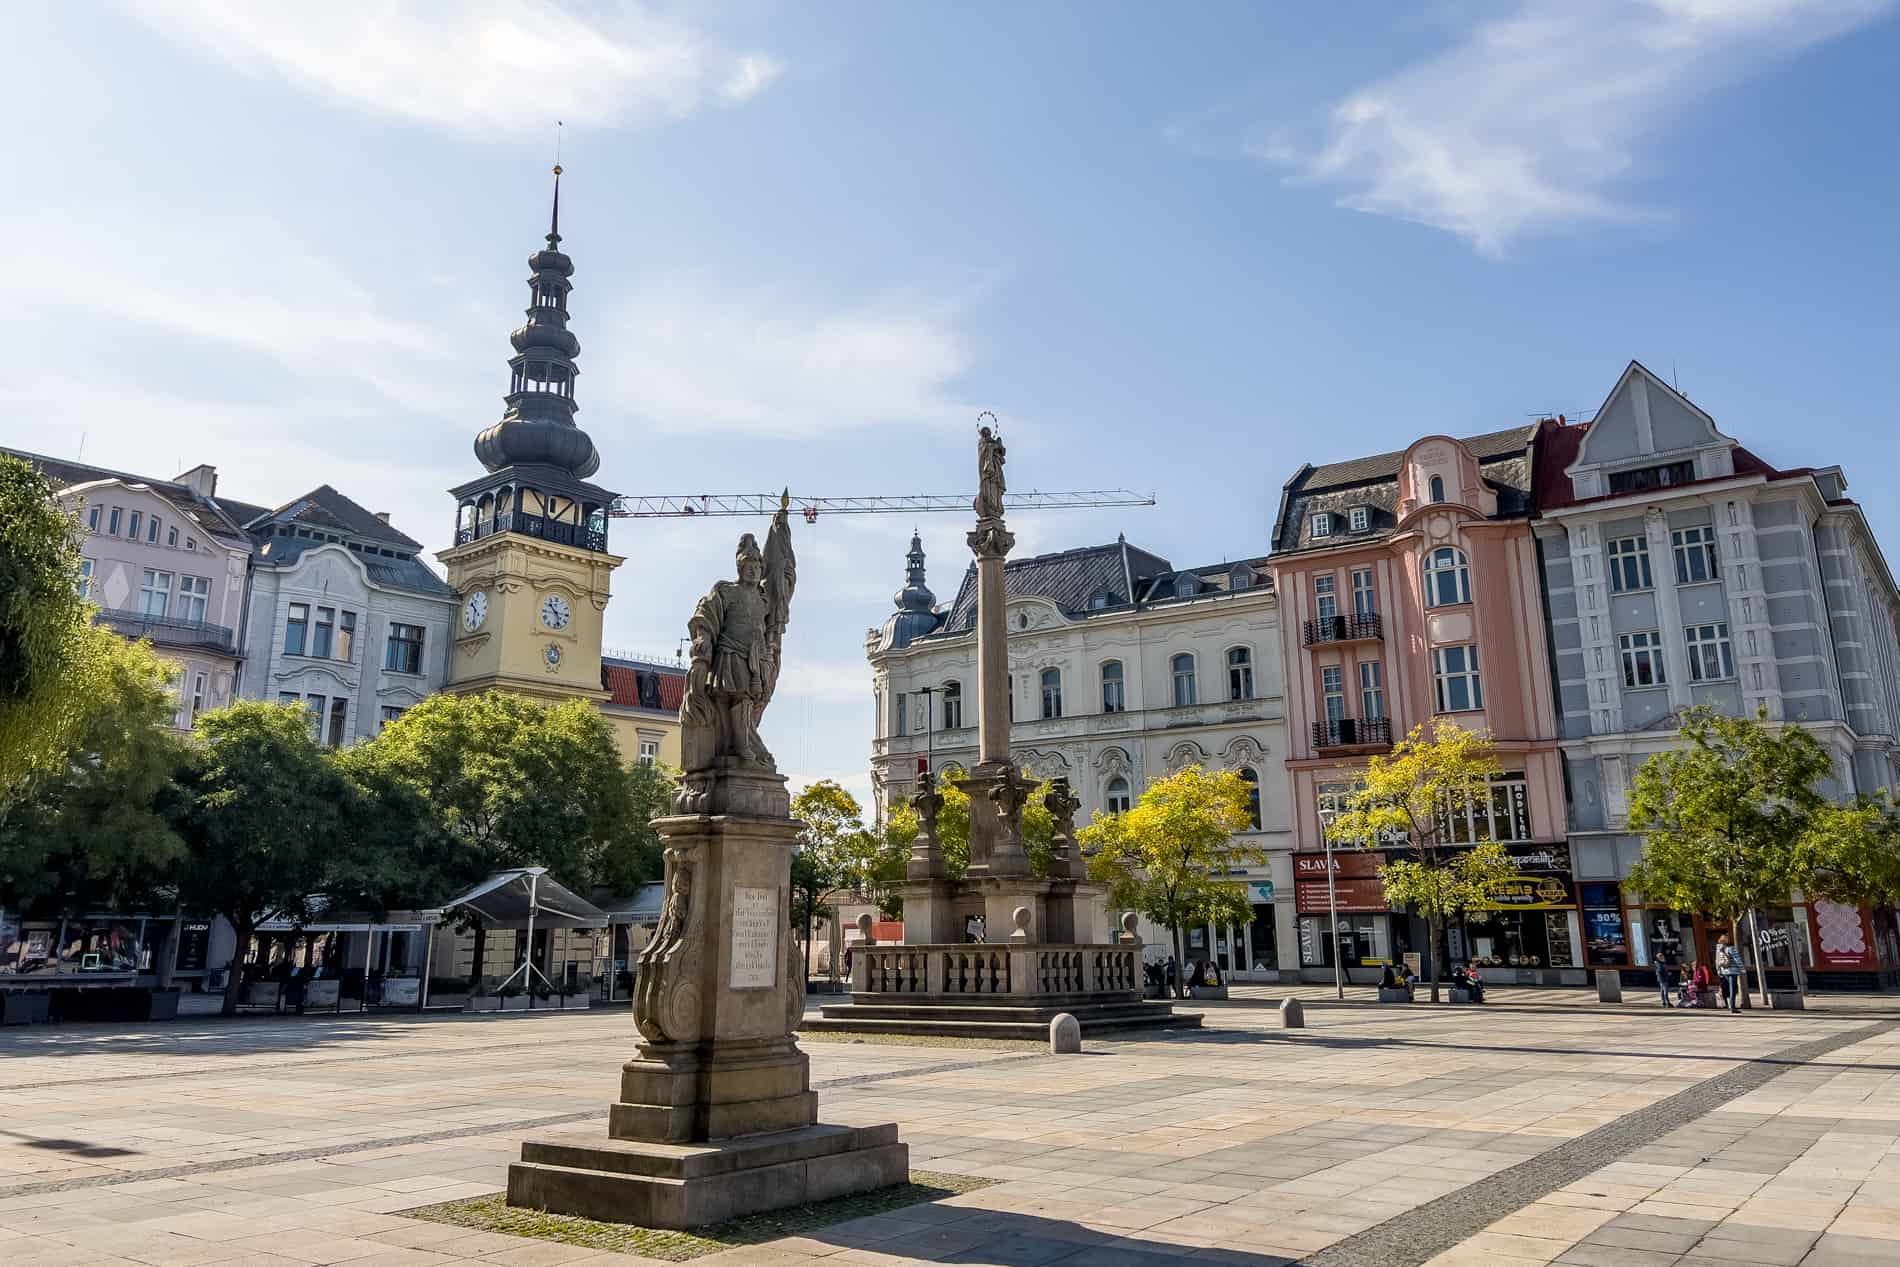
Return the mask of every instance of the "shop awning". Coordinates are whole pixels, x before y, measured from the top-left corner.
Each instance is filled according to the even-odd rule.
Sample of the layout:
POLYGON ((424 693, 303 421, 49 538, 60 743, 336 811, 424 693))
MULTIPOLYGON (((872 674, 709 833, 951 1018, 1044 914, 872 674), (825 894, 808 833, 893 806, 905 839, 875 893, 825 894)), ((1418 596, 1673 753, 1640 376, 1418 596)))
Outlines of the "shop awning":
POLYGON ((499 872, 446 904, 444 908, 465 907, 474 912, 491 927, 511 929, 528 927, 531 920, 535 928, 606 928, 609 917, 597 907, 559 883, 540 866, 499 872))
POLYGON ((597 892, 594 896, 595 903, 612 924, 651 924, 659 921, 664 902, 664 884, 652 883, 642 886, 635 894, 622 898, 611 897, 597 892))

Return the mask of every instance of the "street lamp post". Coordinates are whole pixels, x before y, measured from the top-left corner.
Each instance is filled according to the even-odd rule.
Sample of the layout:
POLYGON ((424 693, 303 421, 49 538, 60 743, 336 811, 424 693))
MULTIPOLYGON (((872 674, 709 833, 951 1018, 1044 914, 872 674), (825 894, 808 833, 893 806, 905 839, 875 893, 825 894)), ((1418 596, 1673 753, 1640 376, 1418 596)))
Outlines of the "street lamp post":
POLYGON ((1333 854, 1333 842, 1329 833, 1323 833, 1328 881, 1329 911, 1329 935, 1333 945, 1333 951, 1336 998, 1340 1000, 1344 999, 1343 954, 1339 924, 1333 854))

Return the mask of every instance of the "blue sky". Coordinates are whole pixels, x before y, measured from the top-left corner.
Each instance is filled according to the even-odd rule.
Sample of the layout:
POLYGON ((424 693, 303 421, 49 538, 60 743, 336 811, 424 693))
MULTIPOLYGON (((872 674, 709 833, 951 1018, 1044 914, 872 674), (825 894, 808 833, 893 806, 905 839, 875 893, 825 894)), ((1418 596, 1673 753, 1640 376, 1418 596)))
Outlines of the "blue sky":
MULTIPOLYGON (((604 455, 599 482, 632 494, 792 489, 814 495, 963 491, 973 485, 973 417, 987 407, 1002 416, 1015 488, 1130 487, 1159 494, 1157 509, 1023 517, 1019 553, 1112 539, 1117 531, 1185 566, 1263 552, 1279 486, 1300 464, 1395 448, 1428 431, 1472 434, 1597 405, 1632 356, 1670 377, 1743 443, 1782 465, 1840 463, 1890 549, 1900 520, 1881 478, 1900 456, 1892 423, 1900 187, 1892 140, 1900 27, 1887 0, 1685 0, 1382 4, 561 4, 533 1, 287 7, 136 0, 14 6, 4 104, 13 192, 0 211, 13 250, 0 317, 14 372, 0 442, 161 475, 213 461, 233 496, 273 503, 327 481, 438 549, 452 524, 446 488, 475 474, 471 437, 500 414, 508 333, 525 307, 524 259, 544 231, 555 119, 565 120, 564 246, 575 257, 580 417, 604 455)), ((864 792, 871 712, 862 632, 887 614, 912 523, 882 516, 798 526, 802 580, 768 737, 794 782, 831 775, 864 792)), ((728 567, 740 521, 619 523, 609 645, 671 652, 695 597, 728 567)), ((963 522, 922 522, 936 591, 947 600, 964 566, 963 522)))

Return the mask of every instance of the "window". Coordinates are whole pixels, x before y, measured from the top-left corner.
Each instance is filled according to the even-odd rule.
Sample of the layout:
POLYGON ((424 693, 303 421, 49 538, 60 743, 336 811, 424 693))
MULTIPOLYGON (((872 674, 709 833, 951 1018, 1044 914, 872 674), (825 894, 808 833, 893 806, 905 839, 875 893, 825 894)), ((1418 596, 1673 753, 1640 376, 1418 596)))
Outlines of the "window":
POLYGON ((1040 679, 1041 718, 1046 719, 1059 719, 1062 715, 1062 696, 1060 670, 1053 668, 1042 670, 1040 679))
POLYGON ((93 506, 88 510, 88 526, 90 531, 96 533, 100 529, 101 507, 93 506))
POLYGON ((344 697, 334 697, 331 702, 329 720, 328 747, 342 747, 345 741, 348 700, 344 697))
POLYGON ((1429 501, 1434 504, 1444 503, 1446 499, 1445 483, 1442 476, 1433 475, 1429 483, 1429 501))
POLYGON ((1311 538, 1318 538, 1329 537, 1332 533, 1332 524, 1333 516, 1329 513, 1318 513, 1311 516, 1311 538))
POLYGON ((1440 814, 1441 841, 1454 844, 1471 844, 1488 841, 1501 842, 1529 841, 1532 835, 1525 775, 1519 772, 1509 772, 1492 777, 1488 792, 1473 795, 1465 803, 1440 814))
POLYGON ((380 711, 380 726, 385 728, 402 717, 407 710, 403 707, 393 706, 383 706, 380 711))
POLYGON ((1608 477, 1609 493, 1616 494, 1679 486, 1694 481, 1694 461, 1685 460, 1662 465, 1610 473, 1608 477))
POLYGON ((1315 576, 1314 583, 1317 616, 1323 620, 1330 620, 1337 615, 1337 602, 1334 576, 1328 574, 1315 576))
POLYGON ((95 564, 92 559, 81 558, 75 584, 77 595, 82 599, 90 597, 90 593, 95 564))
POLYGON ((1437 712, 1479 711, 1483 706, 1477 646, 1468 644, 1436 648, 1433 652, 1433 661, 1437 712))
POLYGON ((1369 527, 1369 509, 1365 506, 1355 506, 1350 509, 1349 516, 1349 525, 1352 532, 1359 533, 1367 531, 1369 527))
POLYGON ((1358 664, 1358 671, 1361 694, 1361 717, 1368 721, 1384 719, 1385 715, 1383 705, 1382 663, 1376 661, 1369 661, 1358 664))
POLYGON ((164 617, 167 613, 173 577, 169 572, 146 569, 143 573, 139 610, 141 614, 153 617, 164 617))
POLYGON ((1343 669, 1339 666, 1326 666, 1321 669, 1321 682, 1325 717, 1328 723, 1335 725, 1345 717, 1343 681, 1343 669))
POLYGON ((178 618, 203 623, 206 618, 210 585, 210 578, 182 575, 178 579, 178 597, 172 613, 178 618))
POLYGON ((1259 776, 1253 768, 1244 766, 1237 771, 1238 775, 1247 785, 1249 804, 1250 825, 1252 829, 1259 830, 1262 826, 1259 784, 1259 776))
POLYGON ((142 512, 134 508, 129 514, 127 535, 129 539, 136 541, 140 536, 142 525, 142 512))
POLYGON ((159 517, 153 514, 149 520, 147 538, 147 544, 156 544, 158 540, 161 526, 159 517))
POLYGON ((421 672, 424 631, 422 627, 406 624, 392 623, 389 630, 384 667, 386 671, 412 674, 421 672))
POLYGON ((1253 696, 1253 678, 1250 649, 1245 647, 1234 647, 1226 653, 1229 681, 1229 699, 1236 701, 1252 700, 1253 696))
POLYGON ((1653 584, 1647 541, 1645 535, 1612 539, 1607 546, 1609 575, 1613 592, 1627 592, 1651 589, 1653 584))
POLYGON ((1660 632, 1650 631, 1620 635, 1619 643, 1625 686, 1629 688, 1644 688, 1664 685, 1666 680, 1660 632))
POLYGON ((950 680, 945 683, 942 689, 943 705, 943 729, 954 730, 962 727, 961 714, 961 700, 960 681, 950 680))
POLYGON ((309 605, 302 603, 290 603, 288 609, 288 615, 286 623, 284 653, 288 655, 305 655, 308 632, 309 618, 309 605))
POLYGON ((1716 579, 1719 575, 1717 548, 1713 528, 1709 526, 1699 526, 1674 531, 1672 538, 1677 583, 1688 584, 1716 579))
POLYGON ((299 695, 293 692, 278 692, 277 701, 280 706, 285 705, 295 705, 299 703, 300 699, 299 695))
POLYGON ((316 610, 316 617, 310 649, 310 654, 315 657, 328 658, 332 657, 335 621, 335 608, 319 606, 316 610))
POLYGON ((1229 574, 1229 585, 1230 591, 1237 591, 1251 588, 1254 583, 1254 575, 1251 568, 1244 566, 1236 566, 1229 574))
POLYGON ((1097 591, 1089 597, 1088 606, 1090 610, 1104 610, 1111 605, 1112 597, 1107 591, 1097 591))
POLYGON ((1126 813, 1131 807, 1130 785, 1124 777, 1116 776, 1107 783, 1105 800, 1108 814, 1126 813))
POLYGON ((1424 574, 1427 608, 1470 603, 1470 576, 1468 559, 1464 552, 1454 547, 1439 547, 1426 556, 1424 574))
POLYGON ((308 717, 310 732, 313 739, 321 744, 322 738, 322 730, 327 700, 323 695, 305 695, 304 703, 308 717))
POLYGON ((1353 569, 1351 576, 1353 611, 1355 615, 1368 616, 1377 613, 1373 571, 1369 568, 1353 569))
POLYGON ((121 522, 122 510, 118 507, 112 507, 110 511, 107 530, 110 535, 119 536, 121 522))
POLYGON ((1196 687, 1194 659, 1191 654, 1183 653, 1172 656, 1171 665, 1173 703, 1176 708, 1196 704, 1196 687))
POLYGON ((1699 682, 1721 680, 1735 676, 1729 628, 1725 622, 1689 626, 1685 632, 1688 653, 1690 680, 1699 682))
POLYGON ((167 539, 166 543, 168 547, 176 547, 178 540, 178 531, 176 527, 167 528, 167 539))
POLYGON ((1103 663, 1100 669, 1102 697, 1102 712, 1107 713, 1118 713, 1125 710, 1123 664, 1118 660, 1111 660, 1103 663))
POLYGON ((336 659, 348 662, 353 661, 354 637, 356 625, 356 613, 349 611, 342 611, 339 616, 336 638, 336 659))
POLYGON ((638 764, 645 766, 652 766, 659 760, 660 742, 656 739, 641 738, 638 744, 638 764))
POLYGON ((194 538, 188 538, 186 540, 186 549, 194 551, 196 550, 196 543, 194 538))
POLYGON ((190 706, 190 720, 194 721, 199 713, 204 710, 207 701, 208 679, 206 674, 201 672, 194 675, 190 706))

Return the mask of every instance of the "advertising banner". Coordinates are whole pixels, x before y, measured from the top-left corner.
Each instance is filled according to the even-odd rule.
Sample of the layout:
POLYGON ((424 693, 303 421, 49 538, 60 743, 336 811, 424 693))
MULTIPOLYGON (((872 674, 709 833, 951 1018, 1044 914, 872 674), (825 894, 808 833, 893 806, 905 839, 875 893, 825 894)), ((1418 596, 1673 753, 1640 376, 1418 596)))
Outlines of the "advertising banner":
POLYGON ((1872 971, 1878 968, 1874 937, 1866 914, 1860 907, 1824 901, 1808 902, 1815 967, 1819 969, 1872 971))

